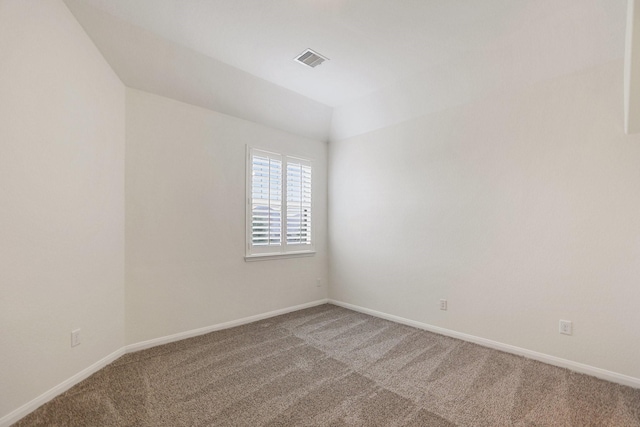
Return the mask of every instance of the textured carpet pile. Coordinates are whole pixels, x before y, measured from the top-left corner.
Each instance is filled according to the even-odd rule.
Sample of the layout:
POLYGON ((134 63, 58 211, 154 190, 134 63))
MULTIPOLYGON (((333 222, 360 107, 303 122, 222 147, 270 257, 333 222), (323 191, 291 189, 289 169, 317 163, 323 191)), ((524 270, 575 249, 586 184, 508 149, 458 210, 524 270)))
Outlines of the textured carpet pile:
POLYGON ((24 426, 366 426, 450 427, 455 426, 640 426, 640 391, 534 361, 330 305, 323 305, 231 329, 216 332, 126 355, 43 406, 15 425, 24 426))

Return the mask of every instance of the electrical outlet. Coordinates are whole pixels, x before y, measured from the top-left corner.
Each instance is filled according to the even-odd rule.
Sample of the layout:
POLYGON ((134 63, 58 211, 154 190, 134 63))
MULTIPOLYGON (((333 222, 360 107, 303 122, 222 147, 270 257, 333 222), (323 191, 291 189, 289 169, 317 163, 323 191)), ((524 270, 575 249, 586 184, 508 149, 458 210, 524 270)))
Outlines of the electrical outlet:
POLYGON ((317 278, 316 285, 316 287, 320 288, 322 285, 322 280, 321 278, 317 278))
POLYGON ((559 332, 562 334, 568 335, 572 335, 572 322, 570 321, 564 320, 560 320, 559 323, 559 332))
POLYGON ((447 310, 447 300, 445 299, 440 299, 439 304, 440 311, 441 310, 447 310))
POLYGON ((80 330, 81 329, 76 329, 71 332, 71 347, 74 347, 80 344, 81 343, 80 330))

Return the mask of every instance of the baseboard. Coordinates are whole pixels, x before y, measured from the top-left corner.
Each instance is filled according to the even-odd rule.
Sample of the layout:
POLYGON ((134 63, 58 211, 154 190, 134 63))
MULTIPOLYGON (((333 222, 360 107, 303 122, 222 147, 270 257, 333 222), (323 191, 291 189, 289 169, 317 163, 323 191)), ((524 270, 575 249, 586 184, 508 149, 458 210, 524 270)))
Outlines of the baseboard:
POLYGON ((212 332, 242 325, 292 312, 328 303, 329 299, 322 299, 311 302, 273 311, 236 320, 196 329, 125 346, 121 348, 69 378, 36 398, 4 416, 0 420, 0 427, 7 427, 24 417, 52 399, 61 394, 126 353, 133 352, 212 332))
POLYGON ((389 314, 340 301, 329 299, 329 303, 335 305, 395 322, 473 343, 483 346, 524 357, 592 376, 608 381, 640 389, 640 379, 569 360, 507 344, 443 328, 420 322, 389 314))
POLYGON ((272 317, 312 307, 328 303, 328 298, 307 303, 248 317, 183 332, 128 345, 125 348, 126 353, 129 353, 181 340, 216 331, 243 325, 272 317))
POLYGON ((125 354, 124 348, 120 348, 102 359, 96 362, 44 393, 6 415, 0 418, 0 427, 7 427, 24 417, 36 409, 64 392, 114 361, 125 354))

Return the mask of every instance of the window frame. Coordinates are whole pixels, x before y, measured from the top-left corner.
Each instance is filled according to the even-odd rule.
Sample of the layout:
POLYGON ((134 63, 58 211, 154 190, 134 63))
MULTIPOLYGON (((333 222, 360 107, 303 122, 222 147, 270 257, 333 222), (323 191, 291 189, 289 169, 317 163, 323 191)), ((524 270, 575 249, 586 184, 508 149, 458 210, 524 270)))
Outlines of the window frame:
POLYGON ((314 208, 315 204, 314 163, 313 159, 284 152, 278 152, 247 145, 246 156, 246 181, 245 196, 246 200, 245 211, 246 232, 245 241, 245 261, 251 261, 312 256, 316 253, 315 248, 315 215, 314 208), (282 161, 280 168, 281 173, 280 180, 282 184, 280 206, 280 236, 281 240, 279 245, 253 245, 253 233, 253 157, 257 152, 282 161), (310 232, 310 243, 287 243, 287 214, 288 210, 287 195, 288 176, 287 167, 289 162, 309 166, 311 175, 310 232))

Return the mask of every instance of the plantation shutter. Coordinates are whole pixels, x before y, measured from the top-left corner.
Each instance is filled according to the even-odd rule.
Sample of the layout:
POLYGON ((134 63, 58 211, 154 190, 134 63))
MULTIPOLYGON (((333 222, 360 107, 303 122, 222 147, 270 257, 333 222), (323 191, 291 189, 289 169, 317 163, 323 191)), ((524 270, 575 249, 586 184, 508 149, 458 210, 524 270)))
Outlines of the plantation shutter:
POLYGON ((245 260, 262 260, 275 257, 306 256, 315 254, 312 232, 312 162, 309 160, 248 147, 247 166, 247 204, 246 215, 247 235, 245 260))
POLYGON ((283 173, 282 156, 277 154, 253 149, 250 156, 251 166, 251 244, 255 247, 270 247, 282 245, 282 213, 283 173))
POLYGON ((312 175, 312 170, 310 162, 305 160, 291 157, 287 157, 286 170, 286 190, 287 194, 286 201, 287 208, 286 217, 286 241, 287 245, 311 245, 311 240, 312 215, 311 217, 312 197, 311 185, 312 175))

